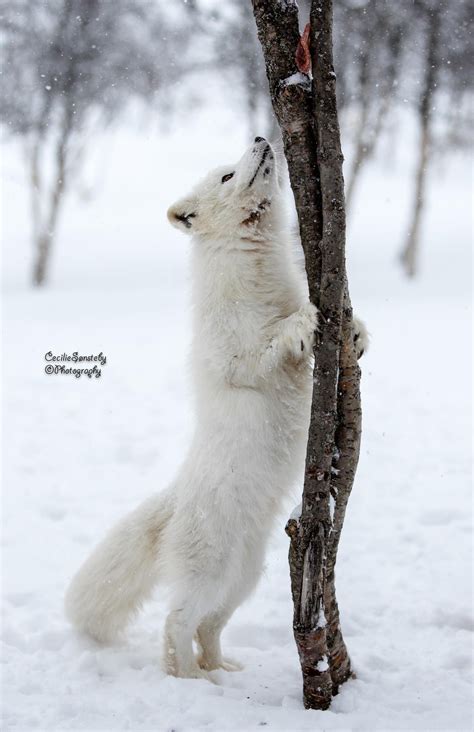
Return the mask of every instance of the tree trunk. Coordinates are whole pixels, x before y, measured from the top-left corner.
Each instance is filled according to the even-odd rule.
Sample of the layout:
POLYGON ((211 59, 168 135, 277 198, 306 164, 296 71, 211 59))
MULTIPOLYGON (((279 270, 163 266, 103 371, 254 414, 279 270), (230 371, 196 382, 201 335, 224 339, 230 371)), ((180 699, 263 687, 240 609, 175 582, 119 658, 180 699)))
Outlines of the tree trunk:
POLYGON ((57 144, 55 156, 56 162, 55 176, 47 207, 46 221, 41 225, 39 219, 39 203, 41 192, 39 185, 39 166, 38 161, 39 151, 37 151, 32 161, 33 210, 33 216, 35 220, 34 243, 35 247, 35 257, 33 265, 33 285, 42 286, 46 280, 52 247, 57 225, 58 218, 65 188, 66 164, 69 136, 69 125, 65 124, 62 134, 57 144))
POLYGON ((414 204, 411 222, 404 248, 401 254, 401 259, 402 265, 408 277, 413 278, 417 274, 419 254, 420 228, 425 199, 426 175, 429 156, 430 134, 430 123, 429 118, 423 118, 420 113, 420 143, 419 158, 416 175, 415 192, 414 204))
POLYGON ((350 661, 341 633, 334 581, 334 567, 345 510, 357 464, 360 433, 360 402, 358 369, 352 337, 352 315, 345 271, 345 223, 344 184, 332 54, 332 0, 313 0, 311 10, 311 51, 314 80, 296 70, 295 55, 299 40, 298 11, 295 3, 276 0, 253 0, 254 13, 265 60, 273 107, 281 129, 298 216, 311 300, 320 310, 321 326, 315 349, 314 384, 301 515, 290 519, 286 528, 291 540, 289 557, 294 613, 293 627, 302 670, 304 703, 307 708, 327 709, 338 686, 351 675, 350 661))
POLYGON ((402 265, 408 277, 413 278, 417 274, 418 266, 421 222, 425 201, 425 194, 427 171, 430 157, 431 145, 433 101, 436 87, 437 72, 440 17, 438 11, 433 11, 429 18, 429 24, 426 56, 425 77, 422 95, 418 112, 418 117, 420 129, 420 143, 418 164, 416 172, 415 194, 412 218, 405 245, 400 256, 402 265))
POLYGON ((380 101, 376 116, 375 123, 367 137, 367 124, 369 113, 368 102, 366 108, 362 109, 356 136, 355 151, 349 176, 348 183, 346 187, 346 213, 349 213, 353 204, 354 194, 362 170, 373 155, 382 130, 390 107, 391 98, 388 94, 380 101))
POLYGON ((40 229, 41 213, 40 209, 41 189, 41 179, 39 167, 39 159, 40 141, 41 137, 39 134, 37 138, 33 143, 31 151, 29 154, 30 167, 29 165, 30 175, 31 207, 32 223, 33 240, 36 241, 40 229))
POLYGON ((368 58, 361 61, 361 85, 360 114, 355 142, 355 150, 346 188, 346 215, 351 213, 355 190, 363 168, 373 155, 384 125, 392 101, 392 97, 400 60, 402 33, 402 29, 399 25, 389 37, 388 51, 391 55, 385 78, 381 79, 378 89, 380 95, 376 115, 372 109, 372 114, 375 118, 375 122, 372 126, 368 125, 370 102, 372 92, 368 87, 368 69, 365 65, 365 61, 369 63, 368 58))
POLYGON ((64 190, 64 187, 60 178, 55 184, 49 205, 49 214, 48 221, 43 231, 35 237, 35 257, 33 267, 33 284, 36 286, 41 286, 45 283, 47 275, 54 236, 56 231, 57 220, 64 190))
POLYGON ((329 661, 333 686, 333 694, 337 694, 339 686, 351 676, 351 664, 341 632, 335 586, 335 568, 337 553, 347 505, 353 484, 359 459, 362 423, 362 415, 360 395, 360 372, 353 346, 352 335, 352 310, 346 287, 344 298, 342 332, 342 346, 340 354, 337 401, 337 423, 335 439, 336 446, 331 477, 331 502, 333 506, 332 526, 328 543, 328 552, 325 604, 327 611, 329 661))
POLYGON ((367 127, 370 103, 370 96, 368 67, 369 61, 367 52, 362 52, 359 62, 360 68, 360 93, 359 104, 360 108, 354 147, 355 148, 347 185, 346 186, 346 212, 350 209, 356 182, 365 159, 367 150, 366 143, 367 127))

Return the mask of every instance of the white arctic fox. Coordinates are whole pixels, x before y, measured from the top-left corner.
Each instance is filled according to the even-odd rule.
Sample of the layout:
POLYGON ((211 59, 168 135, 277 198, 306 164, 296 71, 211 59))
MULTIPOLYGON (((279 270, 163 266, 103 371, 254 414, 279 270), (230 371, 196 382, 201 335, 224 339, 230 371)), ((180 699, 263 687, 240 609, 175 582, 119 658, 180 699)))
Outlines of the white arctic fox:
MULTIPOLYGON (((104 642, 116 637, 159 582, 167 584, 171 592, 171 610, 166 623, 164 656, 167 673, 182 677, 206 677, 212 669, 238 670, 239 666, 221 656, 220 633, 235 609, 254 589, 261 573, 267 539, 283 498, 303 468, 310 409, 312 382, 311 358, 318 311, 308 300, 305 277, 293 263, 290 234, 283 214, 274 153, 268 142, 259 136, 237 164, 215 169, 186 197, 168 209, 169 222, 194 237, 192 255, 194 315, 192 359, 195 393, 196 428, 191 447, 172 486, 147 500, 111 530, 74 577, 66 595, 66 614, 77 628, 104 642), (200 655, 195 658, 192 639, 196 640, 200 655)), ((362 352, 367 338, 363 324, 356 322, 357 345, 362 352)))

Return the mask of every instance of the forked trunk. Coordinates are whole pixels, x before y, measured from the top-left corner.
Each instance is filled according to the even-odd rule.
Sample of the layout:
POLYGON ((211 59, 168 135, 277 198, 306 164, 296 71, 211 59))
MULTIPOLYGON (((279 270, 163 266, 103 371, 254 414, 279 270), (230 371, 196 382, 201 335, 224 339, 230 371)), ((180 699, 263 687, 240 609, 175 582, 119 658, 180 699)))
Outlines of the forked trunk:
POLYGON ((289 556, 294 615, 293 628, 302 670, 304 703, 307 708, 326 709, 341 683, 351 676, 350 661, 342 635, 335 592, 334 570, 340 533, 357 463, 360 434, 360 406, 359 375, 352 335, 352 314, 345 272, 345 221, 344 184, 332 54, 332 0, 312 0, 310 42, 314 79, 297 70, 295 56, 299 41, 298 11, 296 3, 273 0, 253 0, 254 13, 265 59, 273 107, 281 129, 298 216, 302 245, 304 250, 310 297, 320 310, 321 326, 315 349, 314 383, 301 514, 290 518, 286 529, 291 540, 289 556))

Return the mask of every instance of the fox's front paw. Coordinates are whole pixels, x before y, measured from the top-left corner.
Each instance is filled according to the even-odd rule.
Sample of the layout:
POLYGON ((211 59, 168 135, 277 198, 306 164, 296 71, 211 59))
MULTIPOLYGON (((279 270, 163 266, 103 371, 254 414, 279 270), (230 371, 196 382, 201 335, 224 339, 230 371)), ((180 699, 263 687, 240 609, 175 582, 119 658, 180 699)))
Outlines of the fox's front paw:
POLYGON ((317 308, 309 302, 304 305, 287 319, 285 331, 283 336, 285 345, 292 357, 296 360, 300 360, 309 356, 312 352, 315 339, 315 332, 318 326, 318 313, 317 308))
POLYGON ((353 321, 354 344, 356 349, 357 359, 360 359, 363 354, 368 350, 370 342, 370 337, 364 322, 357 317, 354 316, 353 321))

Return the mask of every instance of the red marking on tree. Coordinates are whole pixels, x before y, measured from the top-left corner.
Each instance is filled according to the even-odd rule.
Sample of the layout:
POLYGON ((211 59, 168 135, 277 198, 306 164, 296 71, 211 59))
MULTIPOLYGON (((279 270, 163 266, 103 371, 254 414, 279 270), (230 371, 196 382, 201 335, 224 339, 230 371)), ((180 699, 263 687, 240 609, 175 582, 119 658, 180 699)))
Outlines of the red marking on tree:
POLYGON ((306 74, 310 72, 311 68, 311 56, 309 46, 310 24, 307 23, 298 43, 295 56, 296 64, 299 71, 306 74))

